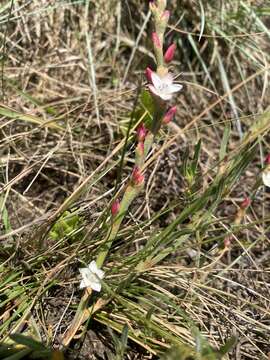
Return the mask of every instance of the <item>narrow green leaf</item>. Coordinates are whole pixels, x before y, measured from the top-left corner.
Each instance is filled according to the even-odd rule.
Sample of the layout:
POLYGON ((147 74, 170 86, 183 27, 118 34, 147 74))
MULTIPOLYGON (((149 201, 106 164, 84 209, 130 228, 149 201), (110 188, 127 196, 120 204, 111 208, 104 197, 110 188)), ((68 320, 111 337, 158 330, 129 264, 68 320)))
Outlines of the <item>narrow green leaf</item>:
POLYGON ((196 145, 195 148, 195 150, 192 163, 191 166, 191 168, 193 176, 195 176, 197 169, 198 164, 201 150, 201 145, 202 143, 201 138, 196 145))
POLYGON ((56 123, 55 121, 45 121, 42 119, 36 116, 25 114, 19 112, 3 106, 0 106, 0 115, 16 120, 20 120, 31 123, 37 124, 37 125, 55 129, 59 130, 63 130, 63 128, 57 124, 56 123))
POLYGON ((10 337, 12 340, 18 344, 24 345, 25 346, 33 350, 44 350, 46 349, 44 345, 41 343, 29 337, 18 333, 13 333, 15 334, 11 334, 10 337))
POLYGON ((24 349, 20 351, 12 355, 11 355, 4 359, 5 360, 14 360, 27 359, 27 356, 31 354, 32 350, 30 349, 24 349))
POLYGON ((236 345, 237 339, 237 338, 233 336, 234 337, 232 337, 226 341, 226 342, 223 346, 222 345, 218 351, 219 354, 223 356, 224 355, 225 355, 230 351, 231 351, 234 346, 236 345))
POLYGON ((121 337, 121 341, 123 348, 126 348, 128 339, 128 333, 129 329, 127 324, 125 324, 122 331, 121 337))
POLYGON ((231 131, 231 124, 229 123, 227 123, 225 127, 221 143, 219 154, 219 159, 220 161, 223 160, 226 155, 227 149, 228 144, 231 131))
POLYGON ((199 41, 200 41, 204 31, 205 23, 205 13, 203 4, 201 0, 199 0, 200 7, 201 13, 201 28, 199 37, 199 41))

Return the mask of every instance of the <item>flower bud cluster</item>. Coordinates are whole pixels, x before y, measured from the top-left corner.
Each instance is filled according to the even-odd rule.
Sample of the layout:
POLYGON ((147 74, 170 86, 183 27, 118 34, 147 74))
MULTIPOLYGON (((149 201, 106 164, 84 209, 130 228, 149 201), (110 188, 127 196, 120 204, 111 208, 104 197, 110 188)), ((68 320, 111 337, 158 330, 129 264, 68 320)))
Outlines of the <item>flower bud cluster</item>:
POLYGON ((173 75, 168 70, 166 66, 168 64, 173 60, 176 49, 176 44, 172 43, 163 54, 164 33, 171 13, 166 9, 167 1, 163 0, 150 1, 150 9, 154 16, 154 21, 155 29, 152 35, 152 42, 156 57, 157 68, 156 72, 149 67, 146 68, 145 75, 148 82, 148 87, 155 102, 159 115, 153 121, 157 122, 152 126, 152 132, 156 133, 162 124, 168 124, 174 117, 176 113, 176 107, 174 106, 167 108, 166 102, 172 99, 173 95, 182 89, 182 85, 174 83, 173 75))
POLYGON ((170 12, 168 10, 164 10, 166 9, 166 1, 160 0, 156 0, 158 1, 151 1, 150 4, 150 9, 154 15, 156 28, 158 34, 162 39, 170 16, 170 12))
POLYGON ((154 22, 155 28, 152 34, 152 42, 155 53, 157 66, 157 70, 153 71, 150 67, 146 68, 145 73, 148 83, 148 87, 157 107, 156 111, 158 115, 156 121, 156 127, 153 127, 149 133, 143 122, 138 126, 136 134, 137 141, 135 165, 132 171, 129 186, 128 186, 121 202, 116 198, 111 205, 111 213, 116 222, 120 211, 124 210, 126 206, 125 202, 129 201, 129 197, 135 192, 139 192, 144 183, 144 176, 142 171, 145 161, 145 157, 151 147, 154 136, 157 132, 162 124, 167 124, 172 121, 176 113, 176 106, 167 106, 167 101, 172 99, 173 94, 181 90, 183 85, 174 83, 173 75, 168 70, 166 66, 173 60, 177 46, 173 42, 166 50, 163 54, 164 39, 164 35, 170 15, 170 11, 166 10, 167 0, 156 0, 150 2, 150 9, 154 17, 154 22))

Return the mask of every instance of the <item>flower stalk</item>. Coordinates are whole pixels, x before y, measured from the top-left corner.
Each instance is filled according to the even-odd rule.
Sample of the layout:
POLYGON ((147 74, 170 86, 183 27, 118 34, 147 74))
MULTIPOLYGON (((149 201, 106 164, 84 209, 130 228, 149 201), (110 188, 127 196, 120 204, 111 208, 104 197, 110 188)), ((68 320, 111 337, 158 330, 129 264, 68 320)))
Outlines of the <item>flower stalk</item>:
POLYGON ((74 319, 63 340, 63 344, 67 346, 83 322, 87 320, 89 313, 87 306, 93 288, 101 291, 101 284, 100 280, 103 276, 101 268, 105 261, 125 216, 134 199, 140 194, 144 186, 144 179, 143 170, 145 166, 145 161, 152 147, 155 137, 158 133, 162 125, 165 125, 172 120, 176 112, 176 107, 168 107, 167 103, 175 93, 181 90, 182 85, 174 83, 172 74, 169 72, 166 64, 172 60, 175 50, 175 45, 173 44, 168 48, 164 56, 163 52, 164 40, 164 35, 170 15, 169 11, 165 9, 168 1, 164 0, 151 1, 149 5, 153 15, 155 29, 152 35, 152 41, 155 54, 157 67, 155 72, 151 68, 146 68, 145 73, 148 83, 148 88, 154 101, 155 109, 151 126, 148 131, 144 124, 140 124, 137 130, 137 143, 135 151, 135 165, 121 200, 115 198, 111 206, 111 226, 107 235, 106 240, 102 246, 95 262, 91 262, 88 268, 81 269, 81 272, 84 277, 81 283, 81 287, 86 287, 74 319), (91 284, 92 288, 86 285, 91 284))
POLYGON ((127 211, 129 207, 133 201, 138 195, 142 189, 143 187, 143 183, 139 185, 134 184, 131 180, 129 184, 127 187, 122 199, 119 210, 119 215, 115 217, 113 221, 112 226, 108 235, 108 238, 103 248, 98 255, 96 262, 97 266, 101 268, 102 267, 110 249, 113 242, 116 237, 122 222, 127 211))
POLYGON ((172 120, 176 112, 175 105, 167 110, 167 101, 171 100, 173 95, 182 89, 182 85, 173 83, 173 77, 166 66, 173 58, 176 48, 175 44, 171 44, 168 48, 164 56, 163 52, 164 40, 164 35, 170 15, 170 11, 166 10, 167 0, 150 1, 150 6, 154 19, 155 30, 152 34, 152 41, 156 59, 157 67, 156 72, 147 67, 145 73, 147 79, 149 83, 148 87, 152 95, 154 101, 155 107, 151 129, 148 131, 143 123, 138 126, 137 133, 137 144, 135 152, 135 166, 132 172, 129 183, 125 190, 123 197, 119 204, 118 216, 112 218, 112 226, 108 235, 107 240, 97 259, 97 266, 102 267, 113 241, 117 234, 126 213, 133 200, 137 197, 143 188, 144 184, 144 177, 142 173, 146 158, 152 147, 155 137, 158 133, 162 124, 167 124, 172 120))

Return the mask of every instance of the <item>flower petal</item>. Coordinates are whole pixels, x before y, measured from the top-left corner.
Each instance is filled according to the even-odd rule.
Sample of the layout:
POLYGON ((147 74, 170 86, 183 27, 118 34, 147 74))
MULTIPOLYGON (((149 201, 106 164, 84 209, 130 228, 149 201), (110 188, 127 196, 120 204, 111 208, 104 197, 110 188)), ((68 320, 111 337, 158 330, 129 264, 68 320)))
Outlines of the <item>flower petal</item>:
POLYGON ((86 285, 84 281, 85 280, 81 280, 79 288, 82 289, 86 287, 86 285))
POLYGON ((82 268, 78 270, 80 271, 82 278, 82 280, 80 284, 80 288, 83 287, 91 287, 93 279, 95 281, 93 278, 94 275, 92 274, 88 268, 82 268))
POLYGON ((152 85, 150 85, 148 86, 150 91, 155 95, 160 97, 160 92, 152 85))
POLYGON ((90 275, 90 272, 88 268, 80 268, 79 271, 82 277, 87 276, 89 273, 90 275))
POLYGON ((91 288, 95 291, 100 292, 101 290, 101 283, 99 282, 94 282, 91 284, 91 288))
POLYGON ((270 171, 264 171, 262 174, 262 179, 265 186, 270 187, 270 171))
POLYGON ((173 75, 170 73, 166 74, 165 76, 161 78, 162 82, 167 85, 172 85, 173 83, 173 75))
POLYGON ((155 88, 159 88, 162 84, 163 83, 162 79, 158 76, 156 72, 152 72, 151 76, 152 82, 155 88))
POLYGON ((183 85, 179 84, 171 84, 168 89, 168 93, 174 93, 180 91, 183 87, 183 85))
POLYGON ((171 99, 172 97, 172 95, 171 94, 166 92, 167 93, 160 93, 158 96, 162 99, 166 101, 171 99))
POLYGON ((99 279, 103 279, 104 275, 104 271, 103 271, 99 269, 96 271, 96 274, 99 279))
POLYGON ((98 269, 96 262, 93 260, 93 262, 92 260, 88 266, 89 270, 93 273, 95 273, 99 270, 98 269))

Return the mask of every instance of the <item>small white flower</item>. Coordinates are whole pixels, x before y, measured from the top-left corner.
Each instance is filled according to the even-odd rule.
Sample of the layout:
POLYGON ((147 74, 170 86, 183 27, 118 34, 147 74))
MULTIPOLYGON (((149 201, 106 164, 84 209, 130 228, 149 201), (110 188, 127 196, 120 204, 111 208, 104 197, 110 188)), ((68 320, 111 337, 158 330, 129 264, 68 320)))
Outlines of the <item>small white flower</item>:
POLYGON ((263 183, 265 186, 270 187, 270 167, 268 166, 262 173, 262 177, 263 183))
POLYGON ((152 85, 149 85, 149 88, 152 93, 157 96, 164 100, 170 100, 172 97, 173 93, 175 93, 181 90, 183 86, 179 84, 174 84, 173 82, 173 78, 172 74, 169 73, 161 78, 156 72, 152 72, 151 75, 152 85))
POLYGON ((80 268, 79 270, 81 274, 82 278, 80 285, 80 289, 86 288, 89 287, 94 290, 100 292, 101 288, 101 281, 100 281, 104 276, 104 272, 98 268, 96 263, 95 261, 91 261, 87 268, 80 268))

